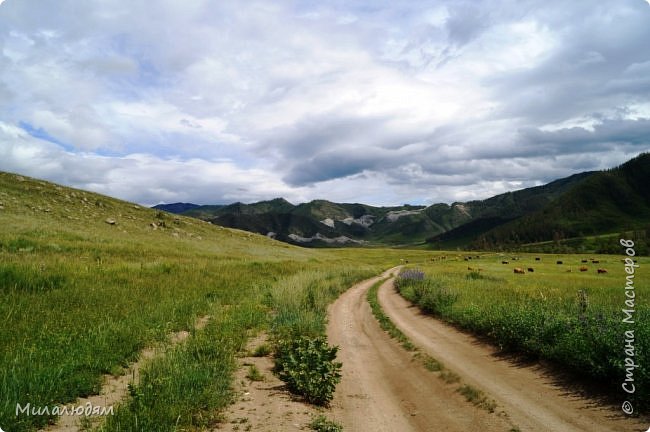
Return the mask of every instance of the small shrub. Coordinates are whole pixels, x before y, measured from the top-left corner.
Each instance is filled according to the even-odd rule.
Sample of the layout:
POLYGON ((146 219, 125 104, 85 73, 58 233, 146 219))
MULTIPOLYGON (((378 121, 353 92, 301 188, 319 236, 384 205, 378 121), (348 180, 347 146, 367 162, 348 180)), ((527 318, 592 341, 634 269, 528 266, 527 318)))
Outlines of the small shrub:
POLYGON ((411 269, 400 272, 399 276, 398 276, 400 280, 423 280, 425 276, 424 272, 420 270, 416 269, 411 269))
POLYGON ((304 396, 306 401, 318 405, 327 405, 333 397, 334 390, 341 377, 340 371, 342 364, 334 361, 339 347, 330 347, 324 337, 309 338, 304 336, 297 339, 286 341, 280 341, 276 359, 276 371, 281 379, 287 383, 290 391, 304 396))
POLYGON ((251 353, 253 357, 265 357, 269 355, 272 351, 272 349, 270 345, 266 343, 263 343, 255 348, 252 353, 251 353))
POLYGON ((313 419, 309 426, 313 430, 319 432, 343 432, 343 427, 337 423, 333 421, 329 420, 323 415, 319 415, 313 419))
POLYGON ((398 276, 395 280, 394 285, 398 292, 402 292, 403 289, 407 287, 412 285, 412 283, 416 281, 420 281, 424 280, 425 276, 424 272, 416 269, 410 269, 401 271, 398 276))
POLYGON ((252 381, 264 381, 265 379, 261 372, 259 370, 256 365, 249 365, 249 370, 246 376, 246 377, 252 381))

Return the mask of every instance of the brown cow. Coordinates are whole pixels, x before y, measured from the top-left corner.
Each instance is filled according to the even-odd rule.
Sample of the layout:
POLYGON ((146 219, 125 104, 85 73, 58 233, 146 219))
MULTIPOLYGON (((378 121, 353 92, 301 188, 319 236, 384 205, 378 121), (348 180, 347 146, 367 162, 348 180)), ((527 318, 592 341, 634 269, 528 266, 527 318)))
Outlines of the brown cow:
POLYGON ((519 267, 515 268, 514 269, 514 273, 517 274, 524 274, 525 272, 523 268, 517 268, 519 267))
POLYGON ((529 272, 534 272, 534 268, 530 267, 526 270, 529 272))
POLYGON ((582 266, 578 269, 582 272, 584 272, 588 271, 588 267, 584 266, 582 266))
POLYGON ((607 270, 603 268, 598 268, 597 271, 598 274, 607 273, 607 270))
POLYGON ((591 262, 595 264, 599 263, 599 260, 592 260, 591 262))
POLYGON ((509 264, 509 262, 507 261, 502 261, 502 264, 509 264))
POLYGON ((586 263, 589 261, 585 259, 584 259, 580 261, 582 262, 580 263, 586 263))

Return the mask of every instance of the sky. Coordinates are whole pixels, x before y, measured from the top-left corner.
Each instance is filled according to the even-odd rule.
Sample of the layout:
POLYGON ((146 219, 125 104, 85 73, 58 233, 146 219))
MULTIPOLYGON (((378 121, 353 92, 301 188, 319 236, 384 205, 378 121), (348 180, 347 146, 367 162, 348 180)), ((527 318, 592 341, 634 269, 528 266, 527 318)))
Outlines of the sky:
POLYGON ((499 193, 542 184, 579 172, 614 167, 650 148, 650 4, 644 0, 562 1, 503 0, 437 1, 385 0, 284 1, 122 0, 0 0, 0 169, 85 189, 146 205, 177 202, 216 204, 283 197, 296 204, 315 199, 383 205, 448 203, 486 198, 499 193))

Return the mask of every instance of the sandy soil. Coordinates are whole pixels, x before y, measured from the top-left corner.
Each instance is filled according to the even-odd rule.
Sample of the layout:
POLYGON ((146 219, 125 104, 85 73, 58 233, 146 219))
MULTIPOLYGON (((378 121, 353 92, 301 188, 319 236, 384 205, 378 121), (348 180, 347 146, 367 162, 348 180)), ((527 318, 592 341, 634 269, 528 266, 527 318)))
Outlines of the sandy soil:
MULTIPOLYGON (((308 425, 319 412, 317 408, 303 402, 299 398, 290 394, 283 382, 272 373, 273 361, 271 357, 243 357, 238 359, 239 368, 235 375, 235 385, 238 396, 236 402, 228 408, 224 415, 224 421, 213 431, 259 431, 268 432, 310 430, 308 425), (247 376, 250 365, 255 365, 264 377, 264 381, 251 381, 247 376)), ((266 340, 263 335, 248 342, 247 349, 252 350, 266 340)))
MULTIPOLYGON (((461 332, 439 320, 422 314, 395 291, 391 281, 381 286, 378 296, 385 313, 417 346, 443 363, 450 369, 460 375, 463 381, 488 393, 507 413, 512 422, 522 431, 548 432, 601 431, 647 431, 650 423, 636 419, 626 418, 619 408, 584 397, 557 378, 557 374, 538 364, 522 365, 498 355, 496 349, 467 334, 461 332)), ((366 363, 366 369, 375 370, 374 363, 366 363)), ((481 427, 465 430, 485 430, 481 427)))
POLYGON ((343 425, 346 431, 398 431, 402 432, 417 431, 509 431, 512 427, 511 421, 496 412, 491 414, 470 404, 456 391, 457 385, 447 384, 434 373, 428 371, 379 327, 366 300, 367 289, 380 278, 374 278, 352 287, 330 306, 328 333, 329 343, 341 346, 338 357, 343 364, 343 376, 332 403, 332 417, 343 425))

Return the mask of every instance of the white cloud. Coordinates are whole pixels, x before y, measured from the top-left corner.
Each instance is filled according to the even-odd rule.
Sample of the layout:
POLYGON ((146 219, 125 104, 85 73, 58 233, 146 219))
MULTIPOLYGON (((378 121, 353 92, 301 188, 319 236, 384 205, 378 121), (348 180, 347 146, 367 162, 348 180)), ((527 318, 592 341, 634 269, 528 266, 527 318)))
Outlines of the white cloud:
POLYGON ((649 9, 638 0, 593 2, 486 0, 482 1, 317 3, 306 1, 207 2, 162 2, 153 7, 145 0, 76 1, 64 0, 51 4, 29 0, 6 2, 0 9, 0 116, 3 120, 0 167, 101 191, 140 202, 250 200, 283 196, 295 200, 319 198, 380 203, 446 201, 483 197, 511 188, 531 185, 580 170, 601 168, 649 149, 644 120, 650 118, 650 45, 649 9))

